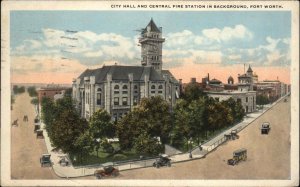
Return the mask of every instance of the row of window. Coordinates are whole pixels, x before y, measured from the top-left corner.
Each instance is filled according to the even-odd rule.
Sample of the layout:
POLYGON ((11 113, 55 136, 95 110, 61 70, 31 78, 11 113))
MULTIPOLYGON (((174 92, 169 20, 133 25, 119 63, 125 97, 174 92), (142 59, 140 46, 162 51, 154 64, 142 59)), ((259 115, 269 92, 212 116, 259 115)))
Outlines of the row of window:
MULTIPOLYGON (((128 89, 127 85, 125 85, 121 88, 124 90, 127 90, 128 89)), ((119 89, 119 85, 115 85, 114 88, 114 90, 118 90, 119 89)), ((151 89, 156 89, 156 87, 157 86, 153 85, 152 84, 151 89)), ((158 88, 159 89, 163 89, 163 85, 159 85, 158 88)), ((137 84, 136 86, 135 84, 134 89, 138 89, 137 84)), ((102 91, 101 88, 100 90, 102 91)))
MULTIPOLYGON (((128 105, 128 97, 122 97, 122 100, 121 103, 122 101, 121 105, 126 106, 128 105)), ((114 104, 115 106, 119 106, 120 104, 119 97, 114 97, 114 104)), ((133 105, 137 105, 138 99, 139 98, 135 97, 133 99, 133 105)))

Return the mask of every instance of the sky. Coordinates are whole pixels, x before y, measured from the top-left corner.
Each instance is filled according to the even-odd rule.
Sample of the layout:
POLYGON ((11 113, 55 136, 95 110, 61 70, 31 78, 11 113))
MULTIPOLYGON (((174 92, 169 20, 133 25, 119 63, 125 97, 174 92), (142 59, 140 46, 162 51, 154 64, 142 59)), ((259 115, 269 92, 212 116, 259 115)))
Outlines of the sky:
POLYGON ((177 79, 183 79, 183 82, 189 82, 193 76, 199 81, 209 73, 211 78, 219 79, 225 83, 228 77, 232 76, 236 83, 238 74, 243 74, 249 65, 258 76, 259 80, 273 80, 278 78, 281 82, 290 83, 290 76, 291 54, 290 50, 291 30, 291 13, 287 11, 244 11, 224 12, 193 11, 187 12, 179 11, 59 11, 11 11, 10 18, 11 82, 16 83, 61 83, 71 84, 73 78, 77 77, 86 69, 100 68, 104 65, 111 65, 116 63, 120 65, 140 65, 140 48, 138 44, 139 30, 146 27, 152 17, 158 27, 162 27, 163 36, 165 40, 163 47, 163 69, 169 69, 177 79))

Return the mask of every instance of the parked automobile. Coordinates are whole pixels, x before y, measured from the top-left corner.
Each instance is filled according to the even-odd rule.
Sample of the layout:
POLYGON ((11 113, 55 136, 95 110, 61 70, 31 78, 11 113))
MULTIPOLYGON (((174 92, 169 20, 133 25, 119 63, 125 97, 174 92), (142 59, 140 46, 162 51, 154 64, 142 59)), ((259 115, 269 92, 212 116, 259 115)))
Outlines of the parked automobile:
POLYGON ((232 159, 228 159, 227 163, 228 165, 232 165, 233 166, 237 164, 241 161, 246 161, 247 157, 247 150, 243 148, 238 150, 237 150, 233 152, 233 157, 232 159))
POLYGON ((165 154, 161 154, 163 155, 159 155, 161 156, 157 159, 156 160, 153 164, 153 168, 154 167, 158 168, 162 166, 166 166, 170 167, 171 165, 171 159, 167 157, 169 156, 165 154))
POLYGON ((239 135, 237 135, 237 130, 232 130, 230 133, 226 134, 224 134, 224 137, 228 140, 234 140, 239 138, 239 135))
POLYGON ((270 130, 270 123, 268 122, 264 122, 261 126, 261 134, 268 134, 270 130))
POLYGON ((51 155, 49 154, 43 154, 41 158, 40 156, 40 161, 41 167, 44 167, 44 165, 48 165, 51 166, 51 158, 50 160, 51 155))
POLYGON ((113 163, 112 162, 108 162, 110 163, 106 163, 102 165, 104 166, 103 169, 97 170, 94 172, 94 177, 95 175, 97 179, 100 179, 104 177, 108 177, 112 176, 115 177, 119 175, 119 170, 117 168, 113 167, 113 163))
POLYGON ((36 130, 36 138, 44 138, 43 134, 43 130, 39 129, 40 130, 36 130))
POLYGON ((36 131, 40 129, 40 125, 39 124, 35 124, 34 128, 34 132, 38 132, 36 131))

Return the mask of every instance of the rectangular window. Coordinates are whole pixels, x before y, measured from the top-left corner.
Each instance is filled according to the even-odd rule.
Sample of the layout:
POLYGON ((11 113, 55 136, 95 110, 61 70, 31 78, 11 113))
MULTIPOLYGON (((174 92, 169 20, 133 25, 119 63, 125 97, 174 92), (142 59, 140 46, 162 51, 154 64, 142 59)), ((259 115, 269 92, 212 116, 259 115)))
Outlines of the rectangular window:
POLYGON ((127 97, 123 97, 122 100, 122 105, 126 105, 124 106, 128 105, 128 98, 127 97))
POLYGON ((114 91, 114 94, 119 94, 119 91, 114 91))
POLYGON ((101 105, 101 93, 97 93, 97 105, 101 105))
POLYGON ((158 93, 162 93, 162 91, 158 91, 158 93))
POLYGON ((151 91, 152 94, 155 94, 155 91, 151 91))
POLYGON ((241 104, 241 99, 239 98, 238 97, 237 102, 240 102, 241 104))
POLYGON ((219 102, 219 97, 214 98, 219 102))
POLYGON ((133 100, 133 104, 134 106, 137 105, 138 100, 137 97, 134 97, 133 100))
POLYGON ((248 102, 248 97, 246 97, 246 102, 248 102))
POLYGON ((120 98, 116 97, 114 99, 114 105, 119 105, 119 99, 120 98))
POLYGON ((128 91, 122 91, 122 94, 128 94, 128 91))

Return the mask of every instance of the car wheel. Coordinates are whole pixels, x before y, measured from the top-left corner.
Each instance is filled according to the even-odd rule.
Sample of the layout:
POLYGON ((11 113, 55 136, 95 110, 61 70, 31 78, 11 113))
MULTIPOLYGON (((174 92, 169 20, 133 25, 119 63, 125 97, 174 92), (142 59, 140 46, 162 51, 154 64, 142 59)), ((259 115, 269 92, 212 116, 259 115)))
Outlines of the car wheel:
POLYGON ((157 168, 161 167, 157 164, 156 167, 157 168))

